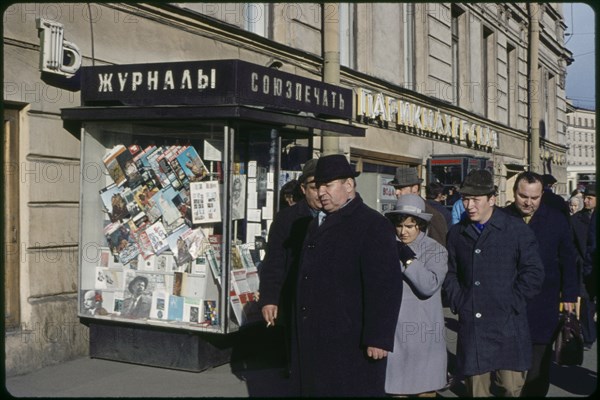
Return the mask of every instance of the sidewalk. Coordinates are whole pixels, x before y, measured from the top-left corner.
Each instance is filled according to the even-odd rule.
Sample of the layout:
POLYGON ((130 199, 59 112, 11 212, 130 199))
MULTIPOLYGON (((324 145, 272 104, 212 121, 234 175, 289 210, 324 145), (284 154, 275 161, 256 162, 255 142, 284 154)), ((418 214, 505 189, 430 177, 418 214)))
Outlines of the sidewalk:
MULTIPOLYGON (((5 384, 5 391, 15 397, 219 397, 285 397, 290 395, 287 380, 282 374, 283 361, 277 350, 277 344, 270 340, 263 343, 254 342, 253 351, 248 353, 242 359, 198 373, 151 367, 86 357, 45 368, 25 375, 7 378, 5 384)), ((585 352, 582 366, 563 367, 553 364, 551 371, 551 385, 548 397, 588 397, 597 389, 597 342, 591 350, 585 352)), ((451 366, 456 343, 452 316, 447 315, 447 341, 450 354, 449 362, 451 366)), ((449 390, 439 393, 443 397, 464 397, 464 386, 459 382, 449 390)))

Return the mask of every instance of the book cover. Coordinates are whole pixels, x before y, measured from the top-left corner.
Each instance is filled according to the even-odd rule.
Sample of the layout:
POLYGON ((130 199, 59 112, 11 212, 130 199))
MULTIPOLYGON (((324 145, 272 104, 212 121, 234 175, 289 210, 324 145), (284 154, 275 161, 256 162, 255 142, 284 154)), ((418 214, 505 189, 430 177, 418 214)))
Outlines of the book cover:
POLYGON ((169 304, 167 308, 168 312, 168 320, 182 321, 184 312, 184 298, 179 296, 173 295, 169 295, 169 304))
POLYGON ((204 300, 203 305, 204 322, 209 325, 214 326, 219 324, 217 300, 204 300))
POLYGON ((168 299, 169 295, 163 291, 156 290, 152 292, 152 301, 150 311, 150 318, 164 320, 168 320, 168 308, 169 304, 168 299))
POLYGON ((231 205, 232 220, 245 219, 246 199, 246 175, 233 175, 231 205))
POLYGON ((201 316, 203 316, 203 311, 202 309, 203 303, 202 299, 188 297, 184 297, 184 304, 183 321, 197 324, 203 322, 201 316))

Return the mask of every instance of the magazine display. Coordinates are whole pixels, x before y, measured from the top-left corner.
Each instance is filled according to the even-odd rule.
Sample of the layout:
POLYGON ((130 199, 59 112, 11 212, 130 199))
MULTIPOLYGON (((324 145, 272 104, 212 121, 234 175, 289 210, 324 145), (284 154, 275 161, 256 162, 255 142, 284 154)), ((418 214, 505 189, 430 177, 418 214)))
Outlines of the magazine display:
POLYGON ((221 162, 223 142, 218 140, 204 141, 204 145, 208 147, 201 151, 188 143, 169 145, 152 144, 147 146, 118 144, 99 156, 105 168, 106 182, 96 188, 104 218, 103 226, 99 226, 104 242, 99 252, 97 264, 86 276, 86 290, 81 290, 81 298, 88 300, 81 305, 82 314, 102 318, 120 318, 203 327, 218 327, 221 308, 219 292, 223 289, 223 279, 230 279, 230 304, 235 322, 239 325, 262 320, 257 304, 259 280, 258 268, 264 255, 264 243, 273 214, 272 210, 275 186, 273 176, 255 161, 231 163, 231 193, 224 194, 223 181, 225 171, 221 162), (224 200, 230 202, 227 210, 234 238, 229 248, 228 265, 222 259, 224 249, 223 232, 224 200))

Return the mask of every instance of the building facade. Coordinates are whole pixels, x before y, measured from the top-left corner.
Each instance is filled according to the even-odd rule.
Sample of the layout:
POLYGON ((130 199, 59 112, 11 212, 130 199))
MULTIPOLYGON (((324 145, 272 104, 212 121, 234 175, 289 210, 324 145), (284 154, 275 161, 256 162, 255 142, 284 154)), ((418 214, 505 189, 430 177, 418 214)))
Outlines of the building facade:
MULTIPOLYGON (((390 174, 400 165, 416 166, 426 182, 437 179, 457 186, 464 175, 453 176, 443 165, 437 174, 428 174, 428 166, 436 157, 455 156, 482 161, 493 172, 502 204, 511 198, 512 179, 530 165, 530 106, 535 103, 539 111, 541 173, 551 172, 559 181, 557 193, 567 193, 567 121, 564 81, 570 54, 564 45, 565 26, 560 3, 544 3, 534 16, 526 3, 326 3, 186 3, 152 4, 118 3, 26 3, 9 6, 4 15, 3 34, 5 146, 4 154, 6 239, 5 332, 6 372, 15 375, 88 353, 87 329, 77 316, 80 184, 82 171, 79 139, 64 128, 60 109, 80 106, 76 71, 70 79, 40 72, 40 58, 44 51, 40 21, 60 23, 73 58, 81 57, 81 65, 134 64, 229 59, 238 59, 318 80, 332 69, 334 82, 353 91, 353 117, 343 123, 367 128, 365 137, 343 137, 329 141, 317 135, 311 140, 298 139, 287 148, 310 146, 316 155, 333 151, 345 154, 359 171, 390 174), (539 22, 538 80, 530 80, 528 65, 530 55, 529 30, 533 19, 539 22)), ((308 93, 302 101, 314 101, 314 93, 308 93)), ((63 60, 67 67, 73 60, 63 60)))
POLYGON ((567 162, 567 184, 569 193, 578 190, 583 191, 588 184, 594 184, 596 180, 596 115, 594 110, 589 110, 575 107, 569 103, 567 109, 567 139, 568 143, 567 162))

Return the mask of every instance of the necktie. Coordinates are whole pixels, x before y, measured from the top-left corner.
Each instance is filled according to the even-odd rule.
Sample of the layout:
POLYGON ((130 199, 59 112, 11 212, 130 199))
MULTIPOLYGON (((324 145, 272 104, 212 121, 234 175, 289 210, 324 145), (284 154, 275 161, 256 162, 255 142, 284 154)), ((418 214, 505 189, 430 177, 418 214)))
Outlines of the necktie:
POLYGON ((318 221, 318 225, 321 226, 325 220, 327 216, 327 214, 325 212, 321 211, 318 216, 319 220, 318 221))

